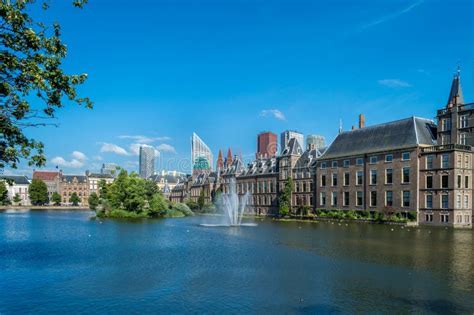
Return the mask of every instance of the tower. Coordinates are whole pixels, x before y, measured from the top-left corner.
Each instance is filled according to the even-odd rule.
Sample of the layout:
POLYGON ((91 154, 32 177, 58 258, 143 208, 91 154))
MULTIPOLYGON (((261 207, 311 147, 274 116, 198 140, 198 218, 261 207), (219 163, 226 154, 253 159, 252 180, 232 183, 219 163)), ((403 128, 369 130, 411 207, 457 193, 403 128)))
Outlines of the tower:
POLYGON ((216 166, 216 170, 218 171, 220 170, 221 172, 224 168, 224 161, 223 159, 222 150, 219 150, 217 162, 216 166))
POLYGON ((153 148, 148 146, 141 146, 139 152, 139 173, 140 177, 146 179, 153 175, 154 171, 155 157, 155 152, 153 148))

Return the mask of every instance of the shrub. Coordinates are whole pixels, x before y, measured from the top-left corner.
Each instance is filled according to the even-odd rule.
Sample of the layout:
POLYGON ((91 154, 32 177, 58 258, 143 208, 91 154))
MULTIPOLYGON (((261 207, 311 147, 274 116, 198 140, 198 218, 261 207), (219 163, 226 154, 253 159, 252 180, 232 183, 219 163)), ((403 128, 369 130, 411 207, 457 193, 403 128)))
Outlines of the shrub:
POLYGON ((192 210, 186 204, 182 203, 177 203, 172 206, 172 210, 178 211, 182 213, 186 216, 193 216, 194 214, 192 210))
POLYGON ((184 203, 193 211, 195 211, 199 209, 199 207, 197 203, 198 202, 195 202, 191 200, 188 200, 184 203))

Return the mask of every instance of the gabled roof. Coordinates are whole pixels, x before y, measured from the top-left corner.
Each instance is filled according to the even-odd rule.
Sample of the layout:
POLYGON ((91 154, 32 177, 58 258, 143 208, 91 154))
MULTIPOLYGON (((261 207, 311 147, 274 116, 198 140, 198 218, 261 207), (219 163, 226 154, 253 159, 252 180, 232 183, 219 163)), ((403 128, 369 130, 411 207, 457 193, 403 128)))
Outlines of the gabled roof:
POLYGON ((427 146, 436 144, 436 126, 433 121, 421 118, 413 117, 409 118, 354 130, 340 133, 322 156, 321 159, 327 159, 358 155, 380 152, 426 145, 427 146))
POLYGON ((105 179, 106 178, 111 179, 115 178, 110 174, 94 173, 89 173, 88 176, 90 178, 101 178, 105 179))
POLYGON ((321 155, 320 151, 317 149, 313 149, 311 150, 306 150, 297 161, 295 165, 295 168, 305 168, 309 167, 315 163, 316 159, 320 157, 321 155))
POLYGON ((447 104, 447 107, 452 107, 450 106, 464 104, 464 102, 461 85, 460 80, 460 75, 458 71, 458 74, 454 76, 452 83, 450 92, 447 104))
POLYGON ((270 158, 263 158, 255 160, 247 165, 247 166, 242 172, 240 176, 243 177, 248 176, 252 176, 276 174, 277 168, 277 159, 274 157, 270 158))
POLYGON ((291 138, 289 141, 287 148, 286 147, 282 153, 282 155, 299 155, 303 154, 303 150, 298 142, 296 138, 291 138))
POLYGON ((0 180, 5 180, 10 181, 18 185, 29 185, 30 183, 27 177, 25 176, 7 175, 0 175, 0 180))
POLYGON ((63 175, 61 179, 63 183, 64 182, 71 183, 76 179, 78 183, 87 183, 87 177, 84 175, 63 175))
POLYGON ((170 174, 166 175, 156 174, 151 176, 147 179, 154 181, 156 183, 162 182, 162 181, 169 184, 175 184, 179 182, 183 181, 187 178, 184 176, 179 176, 181 175, 174 176, 170 174))
POLYGON ((60 172, 56 171, 34 171, 33 174, 33 179, 39 179, 45 181, 54 181, 60 174, 60 172))

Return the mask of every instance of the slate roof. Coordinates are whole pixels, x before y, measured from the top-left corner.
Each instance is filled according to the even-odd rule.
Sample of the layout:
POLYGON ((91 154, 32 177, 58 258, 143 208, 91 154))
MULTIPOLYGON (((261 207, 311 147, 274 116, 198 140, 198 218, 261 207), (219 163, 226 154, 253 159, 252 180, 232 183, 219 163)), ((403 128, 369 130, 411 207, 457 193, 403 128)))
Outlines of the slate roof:
POLYGON ((296 139, 297 138, 291 138, 288 143, 288 146, 284 150, 282 153, 283 156, 288 155, 301 155, 303 154, 303 150, 300 145, 296 139))
POLYGON ((315 164, 318 158, 322 155, 319 149, 313 149, 311 150, 306 150, 297 161, 295 165, 295 168, 305 168, 310 167, 315 164))
POLYGON ((106 178, 113 179, 114 177, 110 174, 94 173, 90 173, 89 172, 88 177, 97 178, 106 178))
POLYGON ((60 173, 56 171, 34 171, 33 174, 33 179, 39 179, 45 181, 53 181, 58 177, 60 173))
POLYGON ((2 180, 11 181, 18 185, 29 185, 30 183, 27 177, 25 176, 7 175, 2 175, 0 176, 0 180, 2 180))
POLYGON ((277 160, 274 156, 273 158, 264 158, 255 160, 247 165, 247 166, 242 172, 240 176, 241 177, 250 176, 267 175, 272 174, 276 174, 277 170, 277 160))
POLYGON ((460 77, 459 74, 455 76, 454 76, 451 88, 450 93, 447 104, 451 104, 455 105, 464 104, 464 100, 460 81, 460 77), (458 97, 460 101, 456 103, 456 98, 458 97))
POLYGON ((235 176, 240 174, 244 169, 244 167, 243 163, 240 159, 240 158, 236 156, 233 160, 231 165, 226 168, 223 173, 223 175, 231 175, 235 176))
POLYGON ((328 159, 351 156, 373 153, 420 146, 428 146, 436 144, 436 126, 432 120, 422 118, 413 117, 409 118, 345 132, 339 134, 320 159, 328 159))
POLYGON ((61 179, 62 181, 63 182, 72 183, 75 177, 77 179, 78 183, 87 183, 87 177, 84 175, 63 175, 61 179))
POLYGON ((158 175, 153 175, 148 178, 156 183, 162 182, 162 179, 165 183, 172 184, 176 184, 185 180, 185 177, 181 176, 166 175, 156 174, 158 175))

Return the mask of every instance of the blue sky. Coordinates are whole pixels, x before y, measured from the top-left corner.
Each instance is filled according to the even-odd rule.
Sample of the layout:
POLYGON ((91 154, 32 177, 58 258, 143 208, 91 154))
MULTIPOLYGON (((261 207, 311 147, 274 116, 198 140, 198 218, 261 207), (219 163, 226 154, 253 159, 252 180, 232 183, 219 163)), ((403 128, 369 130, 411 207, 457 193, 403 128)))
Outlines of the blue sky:
MULTIPOLYGON (((329 143, 337 134, 340 118, 346 130, 357 123, 357 115, 364 112, 368 125, 414 116, 434 118, 436 109, 445 106, 453 73, 460 62, 463 89, 466 101, 473 102, 474 38, 474 1, 464 1, 264 1, 230 0, 226 1, 156 0, 93 0, 82 10, 72 8, 69 1, 52 0, 48 15, 62 23, 62 33, 69 50, 66 66, 67 71, 88 73, 89 79, 79 91, 93 99, 95 109, 87 110, 71 104, 58 112, 57 121, 61 126, 28 130, 28 134, 45 143, 49 169, 58 164, 66 173, 80 173, 87 169, 98 170, 102 162, 114 162, 130 170, 136 170, 138 158, 134 152, 139 142, 155 146, 160 153, 156 168, 189 170, 189 164, 182 161, 190 156, 190 136, 194 130, 213 150, 216 157, 219 148, 226 150, 229 146, 249 160, 256 151, 256 134, 266 129, 278 133, 286 129, 296 129, 306 134, 323 134, 329 143)), ((24 162, 16 172, 24 172, 27 168, 24 162)))

